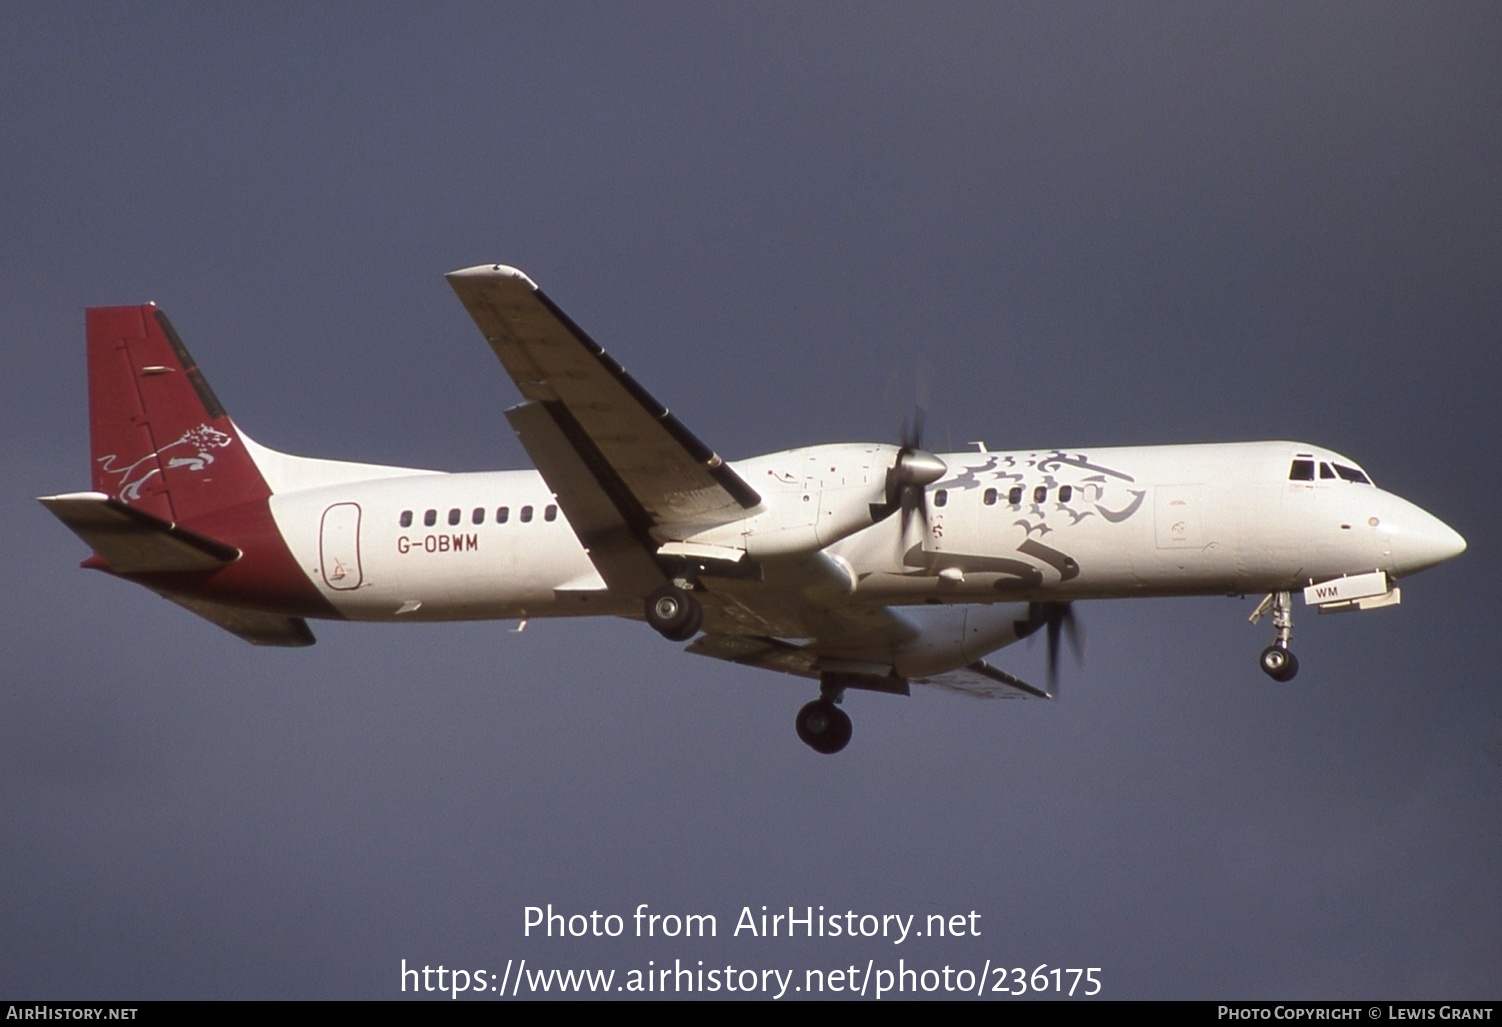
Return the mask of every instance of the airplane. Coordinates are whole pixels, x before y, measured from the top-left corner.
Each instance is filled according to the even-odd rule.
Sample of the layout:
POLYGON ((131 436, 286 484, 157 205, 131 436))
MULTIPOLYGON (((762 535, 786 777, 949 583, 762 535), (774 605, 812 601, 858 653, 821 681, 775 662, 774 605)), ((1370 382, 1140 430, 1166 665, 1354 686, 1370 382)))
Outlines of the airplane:
POLYGON ((310 646, 309 619, 392 622, 611 616, 641 620, 691 653, 812 679, 819 694, 796 714, 797 737, 820 754, 841 752, 853 731, 841 704, 850 689, 908 695, 914 682, 988 698, 1054 698, 1060 641, 1079 643, 1072 603, 1103 598, 1265 594, 1250 620, 1271 614, 1275 637, 1259 656, 1261 669, 1277 682, 1292 679, 1299 665, 1290 646, 1294 593, 1322 613, 1388 607, 1401 601, 1397 580, 1460 555, 1466 540, 1435 516, 1377 485, 1356 462, 1322 447, 1290 441, 1048 450, 934 453, 922 448, 921 417, 905 426, 900 444, 823 444, 727 462, 684 426, 518 269, 492 263, 445 276, 524 399, 505 414, 537 469, 458 474, 292 456, 257 444, 230 419, 164 313, 153 304, 86 311, 93 488, 39 500, 94 551, 81 565, 138 583, 257 646, 310 646), (1047 638, 1048 686, 1036 686, 986 661, 989 654, 1043 629, 1047 638))

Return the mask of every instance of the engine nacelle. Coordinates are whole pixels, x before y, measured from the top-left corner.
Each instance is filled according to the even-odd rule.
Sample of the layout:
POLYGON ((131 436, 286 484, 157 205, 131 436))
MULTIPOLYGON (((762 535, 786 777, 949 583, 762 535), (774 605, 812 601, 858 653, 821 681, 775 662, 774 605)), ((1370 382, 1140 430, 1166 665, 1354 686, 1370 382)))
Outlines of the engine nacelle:
POLYGON ((897 615, 913 626, 914 636, 894 650, 894 669, 898 675, 909 678, 930 676, 962 668, 1027 635, 1032 631, 1029 605, 1024 602, 989 605, 959 605, 903 608, 897 615))
POLYGON ((885 499, 887 471, 899 457, 896 447, 867 444, 836 444, 786 451, 734 463, 735 471, 762 496, 761 506, 742 520, 695 531, 674 532, 672 541, 740 549, 753 558, 815 552, 875 523, 885 499))

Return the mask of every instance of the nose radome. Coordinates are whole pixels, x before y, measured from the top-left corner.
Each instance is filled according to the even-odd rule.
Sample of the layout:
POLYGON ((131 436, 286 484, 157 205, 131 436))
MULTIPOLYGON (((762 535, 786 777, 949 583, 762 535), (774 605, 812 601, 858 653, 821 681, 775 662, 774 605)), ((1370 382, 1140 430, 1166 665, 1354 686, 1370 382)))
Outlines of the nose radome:
POLYGON ((1457 532, 1435 516, 1416 507, 1398 528, 1393 539, 1394 555, 1401 574, 1408 574, 1442 563, 1459 555, 1468 547, 1465 539, 1457 532))
POLYGON ((1446 524, 1436 518, 1435 523, 1439 533, 1433 544, 1439 554, 1437 563, 1454 558, 1464 552, 1467 547, 1467 543, 1463 536, 1446 524))

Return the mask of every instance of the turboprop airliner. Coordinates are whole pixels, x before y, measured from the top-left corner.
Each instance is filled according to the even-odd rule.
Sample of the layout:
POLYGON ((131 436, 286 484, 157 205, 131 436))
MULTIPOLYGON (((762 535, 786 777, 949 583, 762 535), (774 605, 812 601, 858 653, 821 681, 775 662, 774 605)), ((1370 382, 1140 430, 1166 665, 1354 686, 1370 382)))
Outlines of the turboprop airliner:
POLYGON ((842 702, 850 689, 907 695, 914 681, 984 697, 1052 698, 1060 640, 1077 641, 1071 603, 1088 599, 1206 595, 1265 595, 1251 621, 1270 615, 1274 634, 1259 663, 1270 678, 1287 682, 1299 668, 1290 646, 1294 595, 1321 612, 1367 610, 1399 603, 1397 580, 1461 554, 1466 542, 1438 518, 1377 485, 1353 459, 1301 442, 933 453, 922 448, 920 423, 905 428, 901 444, 828 444, 726 462, 657 401, 521 271, 497 263, 455 271, 446 277, 523 398, 505 414, 537 469, 458 474, 291 456, 255 443, 229 418, 164 313, 153 304, 87 310, 92 490, 39 500, 94 551, 82 564, 140 584, 255 645, 310 646, 309 619, 387 622, 611 616, 640 620, 692 653, 811 679, 819 693, 796 714, 796 734, 818 753, 840 752, 852 736, 842 702), (1048 685, 1031 684, 986 661, 989 654, 1042 629, 1048 641, 1048 685))

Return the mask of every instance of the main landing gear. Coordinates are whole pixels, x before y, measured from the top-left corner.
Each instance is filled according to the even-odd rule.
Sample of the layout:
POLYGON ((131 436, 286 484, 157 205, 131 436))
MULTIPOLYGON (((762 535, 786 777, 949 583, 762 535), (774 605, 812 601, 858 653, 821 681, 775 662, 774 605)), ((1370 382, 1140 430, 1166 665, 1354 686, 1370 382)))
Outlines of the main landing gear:
POLYGON ((1298 672, 1298 660, 1289 648, 1292 629, 1291 594, 1285 591, 1269 594, 1250 617, 1250 622, 1256 624, 1270 609, 1273 615, 1275 638, 1273 644, 1263 650, 1259 659, 1261 669, 1273 680, 1284 682, 1291 680, 1298 672))
POLYGON ((645 618, 649 625, 669 640, 677 642, 686 641, 698 632, 703 623, 703 609, 700 603, 687 591, 674 585, 666 585, 655 590, 647 597, 645 605, 645 618))
MULTIPOLYGON (((847 746, 852 736, 852 721, 838 706, 843 697, 845 688, 830 675, 821 680, 820 697, 799 709, 795 724, 798 737, 818 753, 829 755, 838 753, 847 746)), ((676 642, 686 641, 699 631, 703 623, 703 607, 688 589, 675 583, 663 586, 653 591, 645 600, 644 615, 647 623, 666 638, 676 642)))
POLYGON ((832 755, 844 749, 852 737, 852 724, 850 718, 830 700, 823 698, 810 702, 799 710, 796 721, 796 729, 800 740, 821 754, 832 755))
POLYGON ((820 754, 831 755, 839 752, 845 748, 852 736, 851 718, 836 706, 842 699, 844 689, 827 682, 821 683, 821 697, 803 706, 798 712, 795 724, 799 739, 820 754))

